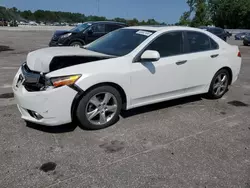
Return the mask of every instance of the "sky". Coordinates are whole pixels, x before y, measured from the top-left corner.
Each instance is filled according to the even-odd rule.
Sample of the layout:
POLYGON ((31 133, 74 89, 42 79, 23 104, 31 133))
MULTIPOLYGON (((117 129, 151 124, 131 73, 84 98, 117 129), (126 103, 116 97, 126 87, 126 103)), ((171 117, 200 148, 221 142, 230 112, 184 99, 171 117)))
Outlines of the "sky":
POLYGON ((163 22, 169 23, 173 23, 177 22, 184 11, 188 10, 188 8, 185 0, 39 0, 0 0, 0 5, 8 7, 16 7, 21 10, 29 10, 34 11, 38 9, 47 10, 61 11, 76 12, 82 13, 86 15, 95 15, 104 16, 108 18, 112 18, 119 17, 130 19, 131 18, 136 18, 139 20, 145 20, 153 18, 158 21, 163 22), (98 10, 98 1, 99 1, 99 13, 98 10))

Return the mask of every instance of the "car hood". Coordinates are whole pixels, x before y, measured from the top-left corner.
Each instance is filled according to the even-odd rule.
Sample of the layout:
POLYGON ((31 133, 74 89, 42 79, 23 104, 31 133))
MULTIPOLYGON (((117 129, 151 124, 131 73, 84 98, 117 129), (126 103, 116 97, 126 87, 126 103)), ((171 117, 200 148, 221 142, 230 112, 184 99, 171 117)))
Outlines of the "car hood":
POLYGON ((50 64, 55 57, 85 57, 110 58, 115 56, 112 56, 96 52, 87 50, 87 49, 72 47, 49 47, 47 48, 40 49, 29 53, 27 56, 26 62, 29 69, 33 71, 46 73, 50 71, 50 64))
POLYGON ((55 31, 54 35, 56 36, 60 36, 67 33, 70 33, 72 31, 64 30, 58 30, 56 31, 55 31))

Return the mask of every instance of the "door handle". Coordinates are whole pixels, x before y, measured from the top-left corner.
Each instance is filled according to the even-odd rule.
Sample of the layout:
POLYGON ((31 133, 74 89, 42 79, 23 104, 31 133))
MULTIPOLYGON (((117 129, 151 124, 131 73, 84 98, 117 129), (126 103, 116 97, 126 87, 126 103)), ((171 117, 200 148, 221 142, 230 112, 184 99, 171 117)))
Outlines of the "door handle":
POLYGON ((219 54, 215 54, 210 56, 212 58, 214 58, 219 56, 219 54))
POLYGON ((181 65, 186 63, 188 61, 186 60, 182 60, 184 61, 180 61, 176 62, 176 65, 181 65))

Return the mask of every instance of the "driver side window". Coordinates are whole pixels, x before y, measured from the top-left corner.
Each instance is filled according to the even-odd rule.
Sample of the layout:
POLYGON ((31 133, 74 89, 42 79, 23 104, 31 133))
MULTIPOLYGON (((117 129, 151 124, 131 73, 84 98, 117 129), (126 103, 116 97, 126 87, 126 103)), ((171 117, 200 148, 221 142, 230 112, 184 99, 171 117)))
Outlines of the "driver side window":
POLYGON ((154 50, 159 52, 161 58, 162 57, 166 57, 171 56, 178 55, 183 53, 184 47, 183 32, 179 31, 177 32, 172 32, 166 33, 160 36, 156 39, 148 46, 146 50, 154 50))

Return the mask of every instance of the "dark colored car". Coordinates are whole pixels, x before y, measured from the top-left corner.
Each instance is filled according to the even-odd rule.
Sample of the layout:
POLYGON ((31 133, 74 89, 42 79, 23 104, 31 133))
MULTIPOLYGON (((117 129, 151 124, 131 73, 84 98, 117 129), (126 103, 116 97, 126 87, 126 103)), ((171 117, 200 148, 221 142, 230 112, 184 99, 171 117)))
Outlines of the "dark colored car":
POLYGON ((248 35, 247 33, 243 39, 243 44, 246 46, 250 45, 250 33, 248 33, 248 35))
POLYGON ((112 31, 116 30, 120 28, 126 27, 129 25, 123 24, 125 23, 106 21, 99 21, 95 22, 86 22, 77 26, 72 29, 68 31, 56 31, 53 36, 49 44, 49 46, 82 46, 92 42, 106 34, 112 31))
POLYGON ((204 29, 212 33, 225 41, 227 41, 228 36, 229 38, 229 33, 227 32, 223 29, 219 27, 212 27, 206 26, 202 26, 198 28, 203 29, 204 29))
POLYGON ((228 32, 230 31, 225 31, 229 39, 232 35, 232 33, 228 32))
POLYGON ((249 33, 245 32, 242 32, 235 35, 235 40, 243 40, 243 38, 249 33))

